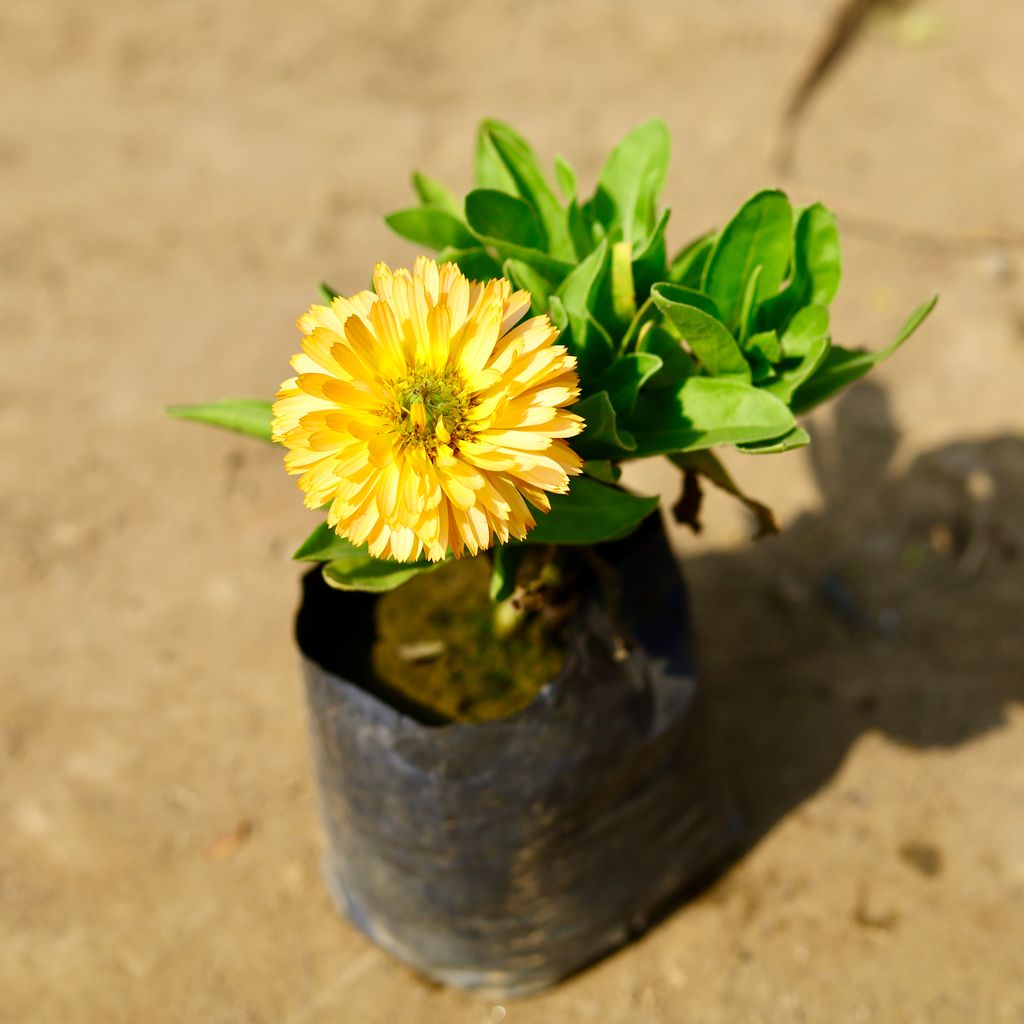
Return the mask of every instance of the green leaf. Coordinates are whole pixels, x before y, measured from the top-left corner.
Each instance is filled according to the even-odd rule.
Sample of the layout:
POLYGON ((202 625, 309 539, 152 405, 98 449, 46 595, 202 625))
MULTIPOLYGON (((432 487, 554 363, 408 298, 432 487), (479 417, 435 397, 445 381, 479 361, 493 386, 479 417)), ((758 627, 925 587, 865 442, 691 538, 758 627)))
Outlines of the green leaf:
POLYGON ((708 295, 698 290, 668 282, 661 282, 652 291, 652 298, 657 301, 655 291, 662 295, 663 300, 680 303, 695 307, 710 316, 724 323, 724 317, 714 299, 708 295))
POLYGON ((777 363, 782 357, 782 349, 776 332, 772 330, 753 334, 746 342, 746 350, 758 353, 767 362, 771 364, 777 363))
POLYGON ((610 460, 589 460, 584 462, 583 472, 594 479, 611 484, 617 483, 622 474, 621 468, 615 463, 610 460))
POLYGON ((467 249, 446 248, 439 253, 437 259, 438 263, 452 262, 456 264, 467 278, 474 281, 485 281, 502 277, 502 267, 486 249, 479 247, 474 247, 467 249))
POLYGON ((248 398, 237 398, 200 404, 167 406, 165 412, 174 417, 200 422, 261 439, 271 441, 272 402, 268 400, 248 398))
POLYGON ((652 298, 648 298, 636 313, 623 334, 619 349, 623 353, 630 351, 636 344, 645 325, 652 323, 660 319, 660 313, 652 298))
POLYGON ((707 448, 722 444, 736 444, 780 437, 795 426, 793 415, 784 403, 770 393, 735 380, 691 375, 675 391, 646 389, 638 400, 635 412, 625 423, 635 437, 638 446, 630 458, 707 448))
POLYGON ((499 544, 492 548, 490 590, 490 599, 495 602, 507 601, 515 592, 517 574, 526 552, 523 546, 516 544, 499 544))
POLYGON ((493 189, 477 189, 468 193, 465 199, 466 220, 471 230, 482 238, 500 240, 540 251, 546 250, 546 240, 543 227, 531 206, 517 197, 493 189))
POLYGON ((756 291, 757 300, 776 294, 789 268, 793 243, 792 209, 787 197, 781 191, 769 190, 758 193, 748 200, 719 236, 705 268, 702 289, 715 298, 723 312, 726 324, 731 327, 738 323, 744 295, 750 278, 758 265, 762 268, 756 291))
POLYGON ((607 242, 603 241, 597 249, 577 265, 563 280, 556 294, 566 312, 572 333, 572 351, 579 361, 581 374, 589 376, 602 371, 613 355, 613 347, 606 333, 596 326, 592 316, 604 277, 607 272, 608 256, 607 242))
MULTIPOLYGON (((549 295, 548 306, 548 314, 553 325, 561 332, 571 332, 571 327, 568 314, 562 301, 557 294, 549 295)), ((565 344, 568 339, 558 339, 561 343, 565 344)))
POLYGON ((484 121, 478 128, 475 155, 475 179, 477 187, 496 189, 514 195, 520 195, 515 179, 511 174, 496 147, 488 127, 488 122, 484 121))
POLYGON ((554 292, 555 286, 551 281, 528 264, 515 260, 506 260, 503 266, 503 275, 507 278, 518 288, 528 291, 532 299, 531 312, 535 315, 544 314, 548 308, 548 296, 554 292))
POLYGON ((839 234, 833 214, 820 203, 815 203, 802 211, 798 219, 795 232, 794 265, 794 281, 800 283, 801 304, 810 303, 827 307, 837 292, 841 277, 841 251, 839 234))
POLYGON ((745 345, 746 340, 752 331, 754 319, 757 308, 757 294, 759 281, 762 273, 762 266, 758 265, 748 280, 741 307, 738 325, 737 334, 741 346, 745 345))
POLYGON ((668 279, 673 283, 693 288, 699 288, 703 277, 704 269, 717 240, 717 232, 711 231, 689 243, 675 255, 669 267, 668 279))
POLYGON ((667 251, 665 235, 671 211, 665 210, 647 241, 639 252, 634 253, 632 268, 637 301, 643 302, 647 299, 654 284, 665 279, 667 275, 667 251))
POLYGON ((644 385, 663 365, 662 358, 652 353, 638 352, 619 357, 602 378, 598 386, 606 391, 617 414, 626 416, 633 410, 640 390, 644 385))
POLYGON ((357 547, 347 540, 341 537, 324 521, 317 526, 292 556, 293 560, 310 562, 347 561, 355 564, 369 557, 366 551, 357 547))
POLYGON ((647 389, 663 390, 667 388, 678 388, 684 379, 696 371, 696 366, 677 338, 658 325, 651 325, 642 335, 637 345, 637 352, 655 354, 662 362, 662 366, 647 382, 647 389))
POLYGON ((827 356, 830 348, 828 311, 822 306, 811 305, 803 308, 793 317, 782 338, 780 344, 783 360, 777 368, 779 378, 765 388, 789 404, 797 389, 814 374, 827 356))
POLYGON ((572 239, 577 259, 583 259, 595 249, 595 242, 591 227, 578 202, 574 199, 569 202, 566 213, 568 230, 572 239))
POLYGON ((619 539, 631 534, 658 505, 658 498, 639 496, 616 487, 609 486, 582 475, 571 482, 568 495, 551 495, 551 512, 537 515, 537 526, 528 533, 524 544, 542 544, 584 545, 619 539))
POLYGON ((461 217, 461 209, 453 193, 442 184, 434 179, 420 172, 412 172, 412 185, 418 197, 424 205, 443 210, 457 217, 461 217))
POLYGON ((495 150, 515 182, 515 191, 534 207, 544 227, 548 244, 548 250, 556 259, 575 260, 575 252, 562 207, 547 181, 536 157, 528 143, 509 126, 496 121, 485 121, 480 130, 488 135, 495 150))
POLYGON ((367 555, 364 561, 357 563, 339 560, 324 563, 322 570, 324 580, 332 587, 339 590, 378 593, 391 591, 416 576, 439 568, 444 562, 427 562, 405 563, 372 558, 367 555))
POLYGON ((781 329, 798 309, 809 304, 816 304, 827 308, 837 292, 841 276, 841 254, 839 234, 833 214, 818 202, 802 210, 798 216, 794 232, 793 272, 789 284, 780 294, 766 299, 758 313, 758 321, 761 328, 772 327, 781 329))
POLYGON ((434 570, 446 562, 430 562, 425 560, 409 563, 373 558, 364 547, 357 547, 347 540, 338 536, 326 523, 322 521, 293 555, 294 560, 324 563, 323 574, 326 582, 337 589, 376 592, 389 591, 417 575, 434 570))
POLYGON ((595 203, 599 210, 607 204, 615 214, 605 211, 600 217, 609 229, 615 225, 621 228, 622 239, 637 246, 649 237, 655 224, 657 198, 665 182, 670 155, 670 139, 668 129, 661 119, 653 119, 631 131, 612 151, 600 175, 595 203))
POLYGON ((593 316, 588 314, 585 322, 582 343, 576 348, 575 334, 570 335, 569 344, 570 350, 577 356, 579 376, 584 383, 584 391, 591 391, 590 382, 602 374, 615 359, 615 346, 609 334, 593 316))
POLYGON ((554 162, 556 183, 566 199, 571 200, 577 196, 578 188, 577 176, 571 165, 561 156, 556 155, 554 162))
POLYGON ((583 434, 573 440, 571 447, 586 459, 618 459, 637 447, 633 435, 617 426, 617 414, 606 391, 600 391, 589 395, 571 408, 573 412, 583 417, 586 424, 583 434))
MULTIPOLYGON (((574 264, 553 258, 543 251, 492 237, 479 236, 473 240, 477 245, 481 242, 494 249, 502 260, 515 259, 529 265, 545 276, 560 283, 573 268, 574 264)), ((500 267, 499 263, 491 258, 494 265, 500 267)), ((480 252, 487 252, 481 248, 480 252)))
POLYGON ((654 300, 709 374, 718 377, 728 377, 750 382, 751 377, 749 366, 738 343, 723 323, 704 310, 686 302, 694 293, 675 285, 662 283, 655 286, 652 293, 654 300))
POLYGON ((671 460, 680 470, 699 473, 724 491, 739 499, 753 514, 758 524, 758 528, 755 538, 778 533, 779 529, 775 516, 769 507, 745 494, 736 483, 720 460, 711 452, 706 450, 672 455, 671 460))
POLYGON ((319 282, 319 290, 326 303, 329 304, 333 301, 333 299, 338 297, 339 293, 333 289, 330 285, 323 281, 319 282))
POLYGON ((833 345, 825 359, 815 373, 796 390, 792 404, 795 412, 802 413, 812 409, 864 375, 891 355, 910 337, 933 310, 938 300, 938 296, 933 296, 917 308, 904 324, 894 341, 888 347, 876 352, 852 351, 833 345))
POLYGON ((759 442, 754 442, 736 445, 738 451, 748 454, 776 454, 800 448, 810 443, 810 435, 803 428, 796 426, 780 437, 759 442))
POLYGON ((477 245, 476 239, 462 221, 456 216, 444 210, 430 207, 420 207, 397 211, 385 217, 385 222, 400 236, 417 243, 438 250, 448 247, 466 249, 477 245))

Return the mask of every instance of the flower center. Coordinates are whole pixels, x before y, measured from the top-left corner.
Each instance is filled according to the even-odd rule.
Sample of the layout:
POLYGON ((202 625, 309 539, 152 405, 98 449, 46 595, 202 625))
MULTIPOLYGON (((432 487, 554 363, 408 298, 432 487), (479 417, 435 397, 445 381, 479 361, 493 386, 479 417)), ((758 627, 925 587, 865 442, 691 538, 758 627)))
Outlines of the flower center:
POLYGON ((447 370, 440 374, 433 370, 417 368, 393 385, 396 402, 393 412, 398 429, 406 442, 425 446, 431 453, 436 452, 439 422, 443 441, 445 433, 454 440, 461 430, 469 403, 461 396, 462 383, 455 371, 447 370))

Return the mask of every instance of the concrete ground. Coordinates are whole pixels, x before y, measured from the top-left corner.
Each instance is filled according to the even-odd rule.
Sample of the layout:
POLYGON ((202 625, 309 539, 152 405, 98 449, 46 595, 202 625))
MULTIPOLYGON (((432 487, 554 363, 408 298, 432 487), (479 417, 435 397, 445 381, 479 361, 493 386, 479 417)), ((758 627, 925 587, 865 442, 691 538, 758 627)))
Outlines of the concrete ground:
MULTIPOLYGON (((0 312, 4 329, 0 403, 0 652, 0 1020, 5 1024, 281 1024, 726 1022, 1024 1022, 1024 644, 1022 640, 1024 299, 1024 73, 1019 52, 1024 13, 1014 0, 930 0, 875 19, 811 100, 788 175, 772 164, 780 111, 833 14, 825 0, 615 3, 611 1, 366 4, 7 0, 0 8, 0 312), (921 335, 873 379, 814 422, 815 447, 783 457, 728 459, 741 481, 781 513, 784 536, 751 547, 744 513, 713 494, 705 536, 677 538, 693 588, 702 678, 711 691, 726 761, 753 829, 748 851, 720 881, 636 943, 550 993, 507 1005, 424 982, 335 916, 318 876, 318 835, 291 622, 300 570, 287 556, 312 523, 273 449, 163 418, 164 403, 273 392, 296 342, 292 323, 322 276, 355 291, 376 259, 407 261, 415 251, 388 233, 379 216, 407 202, 411 167, 466 187, 474 125, 485 114, 514 121, 546 157, 564 153, 591 182, 607 149, 626 128, 656 113, 669 121, 676 149, 666 193, 676 243, 723 219, 753 190, 776 183, 836 208, 846 235, 847 273, 835 314, 838 341, 884 345, 910 307, 936 289, 943 303, 921 335)), ((670 478, 643 466, 633 479, 650 486, 670 478)))

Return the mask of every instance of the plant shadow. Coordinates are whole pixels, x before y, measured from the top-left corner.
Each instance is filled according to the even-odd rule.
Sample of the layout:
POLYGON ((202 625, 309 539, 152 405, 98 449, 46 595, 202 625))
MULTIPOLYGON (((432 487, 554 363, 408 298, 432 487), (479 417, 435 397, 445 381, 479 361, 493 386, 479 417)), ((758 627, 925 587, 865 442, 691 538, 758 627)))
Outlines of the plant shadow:
POLYGON ((739 552, 699 556, 685 564, 692 595, 699 677, 709 693, 723 769, 731 778, 746 826, 740 853, 750 848, 780 819, 823 786, 835 773, 853 742, 867 730, 877 729, 901 743, 921 748, 954 746, 1003 725, 1008 704, 1024 701, 1024 572, 1024 440, 1007 435, 946 445, 921 455, 903 472, 892 468, 898 439, 884 391, 865 382, 838 402, 832 431, 816 430, 810 450, 824 501, 823 510, 801 517, 781 534, 739 552))

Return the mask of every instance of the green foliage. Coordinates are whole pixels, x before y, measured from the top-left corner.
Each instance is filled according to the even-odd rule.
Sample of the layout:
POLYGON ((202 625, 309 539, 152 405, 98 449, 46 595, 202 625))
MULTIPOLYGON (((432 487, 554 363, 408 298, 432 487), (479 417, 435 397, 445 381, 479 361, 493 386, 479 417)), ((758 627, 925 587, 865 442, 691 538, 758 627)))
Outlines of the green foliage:
POLYGON ((631 453, 633 458, 705 449, 720 445, 759 442, 782 437, 795 427, 794 415, 784 402, 766 391, 733 379, 690 375, 675 389, 652 391, 640 396, 634 414, 625 421, 638 445, 631 453))
POLYGON ((417 575, 434 570, 445 563, 422 560, 410 563, 401 563, 372 557, 364 547, 359 547, 340 537, 325 522, 318 525, 293 556, 295 560, 320 563, 325 581, 336 589, 383 593, 394 589, 417 575))
POLYGON ((751 280, 757 275, 754 301, 773 296, 782 282, 790 265, 792 250, 792 211, 788 199, 780 191, 763 191, 749 199, 718 236, 703 272, 701 289, 715 299, 722 313, 722 321, 732 331, 738 327, 745 294, 751 280))
POLYGON ((550 496, 551 512, 537 515, 537 524, 527 535, 525 544, 587 545, 621 538, 629 535, 658 505, 658 497, 638 496, 615 486, 609 486, 588 476, 580 476, 571 480, 569 494, 550 496))
POLYGON ((575 409, 588 420, 585 433, 572 444, 586 459, 613 463, 655 454, 687 453, 729 443, 752 455, 784 451, 807 444, 808 436, 793 417, 814 407, 891 355, 929 313, 935 301, 920 307, 892 345, 873 354, 845 349, 831 342, 828 310, 842 276, 839 238, 834 216, 819 203, 796 210, 782 191, 764 190, 752 196, 722 228, 706 231, 667 259, 668 211, 658 209, 658 196, 666 181, 670 143, 664 123, 653 119, 629 133, 612 151, 589 198, 582 198, 579 177, 563 157, 555 160, 554 178, 564 199, 559 199, 532 148, 508 126, 490 120, 482 125, 477 140, 476 180, 480 188, 466 198, 466 226, 486 250, 501 259, 513 283, 532 292, 534 312, 547 311, 577 360, 584 397, 575 409))
POLYGON ((525 554, 525 548, 519 544, 497 545, 492 551, 492 568, 489 592, 491 600, 497 602, 507 601, 515 591, 517 574, 525 554))
POLYGON ((622 240, 634 246, 650 238, 657 218, 656 202, 666 178, 670 154, 670 139, 666 125, 659 119, 653 119, 630 132, 611 153, 601 173, 594 201, 594 210, 609 235, 620 232, 622 240))
MULTIPOLYGON (((821 203, 795 209, 781 190, 758 191, 720 228, 700 234, 669 258, 669 211, 659 208, 659 195, 667 180, 670 142, 664 122, 652 119, 629 133, 611 152, 589 197, 569 162, 558 156, 551 175, 529 144, 507 124, 485 120, 475 140, 474 187, 462 202, 439 182, 418 171, 411 180, 419 204, 385 218, 396 233, 457 263, 472 280, 504 276, 531 295, 532 315, 548 314, 577 363, 583 396, 573 409, 587 420, 585 431, 570 443, 587 462, 567 494, 551 497, 551 513, 540 513, 525 543, 583 545, 626 535, 655 507, 656 499, 634 496, 617 485, 622 461, 667 454, 683 472, 699 474, 749 504, 767 531, 770 513, 743 493, 708 449, 727 444, 752 455, 783 452, 808 444, 809 436, 795 419, 854 382, 896 351, 933 310, 935 298, 918 307, 889 346, 871 353, 843 347, 832 342, 829 309, 842 276, 839 236, 833 215, 821 203)), ((324 562, 327 581, 340 587, 385 590, 433 566, 380 562, 321 527, 295 557, 324 562)), ((270 402, 235 400, 204 405, 171 407, 171 414, 270 439, 270 402)), ((494 552, 495 594, 506 595, 516 572, 512 545, 494 552)), ((335 290, 322 284, 327 301, 335 290)))

